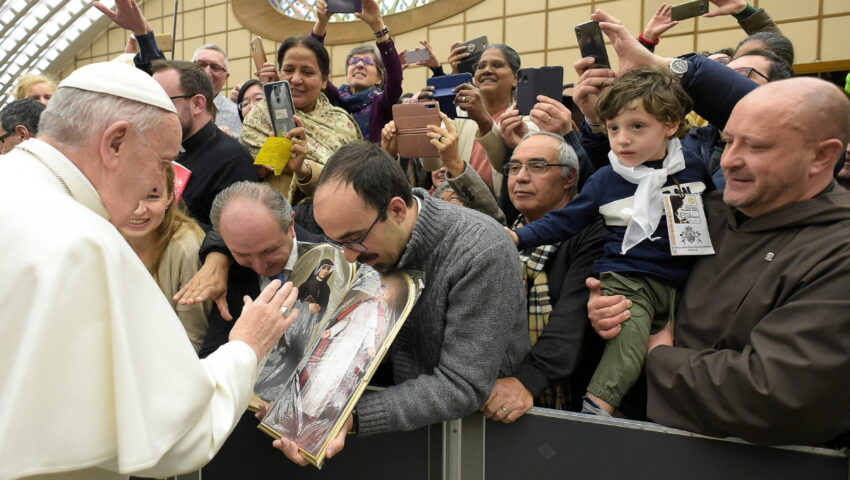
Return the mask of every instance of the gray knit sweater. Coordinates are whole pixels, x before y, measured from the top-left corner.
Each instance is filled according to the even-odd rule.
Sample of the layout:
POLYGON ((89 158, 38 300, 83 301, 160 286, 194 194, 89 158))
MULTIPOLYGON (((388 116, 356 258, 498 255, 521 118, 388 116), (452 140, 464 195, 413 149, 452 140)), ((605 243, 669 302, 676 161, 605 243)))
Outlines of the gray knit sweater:
POLYGON ((421 202, 421 208, 410 240, 398 264, 398 268, 423 271, 425 275, 425 289, 391 348, 395 385, 385 390, 364 395, 357 405, 360 434, 414 429, 422 426, 462 417, 478 409, 487 400, 496 378, 510 375, 520 364, 529 347, 526 306, 522 285, 520 265, 515 247, 500 225, 486 215, 432 198, 423 190, 417 188, 414 192, 421 202))

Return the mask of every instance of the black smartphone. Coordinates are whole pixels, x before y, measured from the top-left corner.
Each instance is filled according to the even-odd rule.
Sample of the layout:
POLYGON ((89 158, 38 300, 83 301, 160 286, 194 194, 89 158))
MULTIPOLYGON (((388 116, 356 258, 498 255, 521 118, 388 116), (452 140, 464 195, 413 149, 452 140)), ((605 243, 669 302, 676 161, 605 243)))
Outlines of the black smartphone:
POLYGON ((595 63, 589 68, 610 68, 610 61, 609 61, 603 35, 598 22, 590 21, 574 27, 582 58, 591 56, 595 58, 595 63))
POLYGON ((671 20, 678 21, 700 16, 709 12, 709 0, 696 0, 693 1, 673 6, 671 12, 671 20))
POLYGON ((453 92, 454 88, 465 83, 472 83, 472 75, 468 73, 462 73, 460 74, 446 75, 428 78, 426 82, 428 86, 435 86, 432 99, 439 102, 440 110, 450 118, 457 118, 457 107, 454 102, 457 94, 453 92))
POLYGON ((289 81, 283 81, 268 83, 264 85, 265 96, 268 107, 272 125, 276 137, 285 137, 287 133, 297 126, 293 117, 297 113, 292 98, 289 81))
POLYGON ((517 105, 520 114, 525 116, 530 114, 530 111, 537 102, 537 95, 543 95, 556 100, 560 100, 562 96, 564 70, 562 66, 547 66, 538 68, 523 68, 518 71, 517 87, 516 91, 517 105))
POLYGON ((362 0, 327 0, 327 9, 328 13, 358 13, 362 12, 362 0))
POLYGON ((488 45, 488 36, 484 35, 461 43, 457 46, 464 46, 467 52, 471 55, 459 62, 458 69, 459 73, 468 73, 474 76, 475 70, 475 65, 479 60, 481 55, 488 45))

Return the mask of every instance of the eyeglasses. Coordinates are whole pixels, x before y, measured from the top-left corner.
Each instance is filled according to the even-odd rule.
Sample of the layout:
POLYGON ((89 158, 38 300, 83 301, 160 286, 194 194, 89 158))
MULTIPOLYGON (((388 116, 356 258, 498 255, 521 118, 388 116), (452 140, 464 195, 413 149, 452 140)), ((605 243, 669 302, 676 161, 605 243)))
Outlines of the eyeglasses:
POLYGON ((490 66, 492 70, 501 69, 510 66, 506 63, 501 61, 495 61, 491 62, 478 62, 473 65, 474 70, 483 70, 490 66))
POLYGON ((363 243, 371 232, 374 227, 385 213, 387 207, 383 207, 378 215, 364 234, 356 241, 352 241, 340 242, 329 239, 332 244, 355 251, 359 253, 363 253, 368 251, 368 247, 363 244, 363 243))
POLYGON ((0 142, 5 142, 5 140, 14 134, 15 134, 15 130, 13 129, 9 131, 8 131, 0 136, 0 142))
POLYGON ((244 100, 237 105, 237 107, 241 110, 249 106, 252 106, 266 99, 265 98, 264 96, 259 96, 259 97, 247 100, 244 100))
POLYGON ((753 67, 740 67, 732 69, 737 73, 741 74, 751 80, 751 75, 754 73, 761 77, 768 82, 770 81, 768 77, 753 67))
POLYGON ((362 62, 366 65, 370 66, 375 65, 375 61, 373 58, 369 57, 352 57, 348 59, 348 65, 355 65, 358 63, 362 62))
POLYGON ((568 165, 566 164, 552 164, 539 160, 533 160, 523 164, 518 162, 512 161, 504 165, 503 168, 504 173, 509 176, 514 176, 519 174, 524 166, 530 175, 539 175, 544 173, 547 167, 563 167, 568 165))
POLYGON ((177 95, 168 97, 173 100, 177 99, 186 98, 191 98, 195 96, 196 95, 190 94, 185 94, 181 95, 177 95))
POLYGON ((226 73, 227 69, 224 67, 217 64, 205 62, 206 61, 197 60, 193 62, 201 68, 205 70, 208 66, 213 72, 220 73, 226 73))

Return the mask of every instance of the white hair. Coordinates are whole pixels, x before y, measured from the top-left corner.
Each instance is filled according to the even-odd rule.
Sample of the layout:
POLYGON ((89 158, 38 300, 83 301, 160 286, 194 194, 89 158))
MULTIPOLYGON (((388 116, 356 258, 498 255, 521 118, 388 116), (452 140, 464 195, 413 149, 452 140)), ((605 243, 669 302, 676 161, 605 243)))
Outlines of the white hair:
POLYGON ((557 154, 557 163, 567 165, 561 168, 562 175, 565 179, 569 177, 571 170, 575 172, 576 180, 573 184, 568 193, 574 196, 577 192, 578 177, 580 171, 578 158, 576 153, 572 146, 562 137, 554 133, 542 131, 530 132, 524 135, 521 142, 535 136, 546 136, 556 139, 559 143, 557 154))
POLYGON ((224 65, 225 69, 229 70, 229 59, 225 51, 219 46, 215 44, 204 44, 196 49, 192 57, 193 62, 197 59, 199 54, 201 50, 212 50, 221 53, 224 59, 224 65))
POLYGON ((112 124, 118 121, 126 121, 142 135, 161 125, 166 116, 174 114, 158 107, 117 96, 70 87, 62 87, 56 91, 46 109, 42 112, 39 124, 39 136, 46 136, 58 143, 70 147, 77 147, 85 145, 95 136, 101 134, 112 124))

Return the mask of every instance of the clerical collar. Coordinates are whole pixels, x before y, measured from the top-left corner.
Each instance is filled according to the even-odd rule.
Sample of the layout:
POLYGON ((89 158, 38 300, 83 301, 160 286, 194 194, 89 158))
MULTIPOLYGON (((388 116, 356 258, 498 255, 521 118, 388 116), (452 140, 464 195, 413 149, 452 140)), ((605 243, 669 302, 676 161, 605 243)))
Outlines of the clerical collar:
POLYGON ((218 128, 212 120, 194 134, 182 142, 182 146, 185 151, 190 152, 200 147, 205 143, 210 140, 216 135, 216 131, 218 128))

